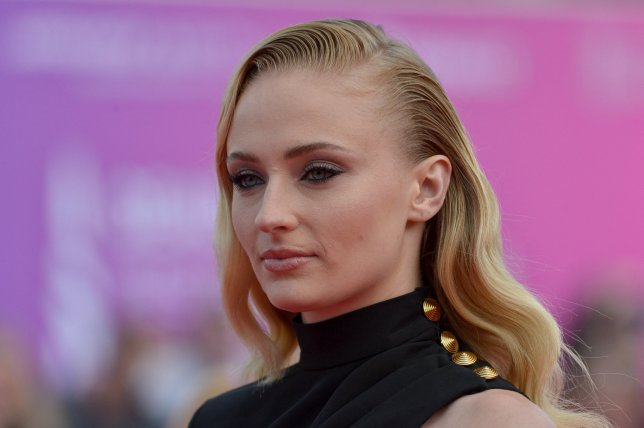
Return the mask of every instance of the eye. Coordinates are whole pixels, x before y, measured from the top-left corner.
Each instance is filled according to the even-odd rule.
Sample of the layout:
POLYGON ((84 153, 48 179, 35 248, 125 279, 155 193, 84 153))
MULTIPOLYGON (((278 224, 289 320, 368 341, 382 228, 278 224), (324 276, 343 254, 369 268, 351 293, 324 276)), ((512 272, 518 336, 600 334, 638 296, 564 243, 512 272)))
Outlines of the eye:
POLYGON ((230 179, 234 186, 238 191, 246 191, 251 189, 262 184, 264 184, 264 180, 257 174, 251 171, 244 170, 234 174, 230 175, 230 179))
POLYGON ((313 183, 320 183, 324 182, 337 175, 343 173, 343 170, 337 166, 333 164, 324 162, 316 162, 310 164, 306 166, 302 179, 303 180, 313 183))

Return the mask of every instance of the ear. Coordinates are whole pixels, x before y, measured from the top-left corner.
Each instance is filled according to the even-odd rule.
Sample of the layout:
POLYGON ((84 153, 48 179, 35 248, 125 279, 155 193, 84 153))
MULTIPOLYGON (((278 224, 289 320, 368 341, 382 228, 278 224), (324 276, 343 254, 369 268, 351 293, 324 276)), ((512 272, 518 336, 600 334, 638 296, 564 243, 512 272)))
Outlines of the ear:
POLYGON ((441 155, 436 155, 423 160, 413 168, 412 172, 414 180, 412 190, 412 198, 410 207, 409 220, 416 222, 425 222, 432 218, 439 211, 443 204, 450 181, 452 167, 448 157, 441 155))

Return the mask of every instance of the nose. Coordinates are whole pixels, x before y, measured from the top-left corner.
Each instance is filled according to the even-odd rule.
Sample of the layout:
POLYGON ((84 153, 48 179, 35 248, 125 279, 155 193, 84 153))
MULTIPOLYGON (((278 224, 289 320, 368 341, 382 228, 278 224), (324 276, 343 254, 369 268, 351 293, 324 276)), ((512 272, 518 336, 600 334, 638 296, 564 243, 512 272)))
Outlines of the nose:
POLYGON ((269 233, 276 233, 283 232, 295 229, 298 224, 298 218, 294 211, 293 201, 291 199, 287 185, 280 185, 277 180, 272 180, 266 185, 258 212, 255 219, 255 224, 262 232, 269 233))

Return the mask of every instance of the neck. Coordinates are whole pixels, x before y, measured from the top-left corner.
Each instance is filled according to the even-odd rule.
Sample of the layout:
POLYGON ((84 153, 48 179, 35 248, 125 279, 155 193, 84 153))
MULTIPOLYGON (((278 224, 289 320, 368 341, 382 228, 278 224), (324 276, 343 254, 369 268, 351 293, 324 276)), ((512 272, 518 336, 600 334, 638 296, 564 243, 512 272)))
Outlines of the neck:
POLYGON ((428 287, 420 287, 410 293, 374 304, 321 322, 304 324, 299 316, 292 320, 301 350, 300 362, 304 368, 323 368, 345 363, 379 353, 420 334, 428 334, 437 337, 438 326, 426 318, 423 312, 422 303, 432 290, 428 287))

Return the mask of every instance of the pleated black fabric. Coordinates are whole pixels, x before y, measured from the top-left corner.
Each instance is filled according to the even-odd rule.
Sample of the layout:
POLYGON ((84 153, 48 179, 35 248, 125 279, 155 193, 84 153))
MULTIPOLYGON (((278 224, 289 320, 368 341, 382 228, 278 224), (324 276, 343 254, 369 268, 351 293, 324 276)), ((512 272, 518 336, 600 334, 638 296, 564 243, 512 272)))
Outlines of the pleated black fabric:
POLYGON ((422 303, 430 288, 420 287, 411 293, 366 307, 332 319, 312 324, 303 324, 299 318, 294 319, 294 326, 301 350, 300 362, 288 368, 283 378, 267 385, 251 383, 212 399, 203 404, 194 415, 189 428, 317 427, 322 428, 357 427, 419 427, 437 411, 459 397, 491 389, 516 390, 510 383, 500 378, 485 380, 473 372, 473 368, 483 365, 479 360, 474 366, 465 367, 453 363, 449 353, 440 345, 438 325, 424 317, 422 303))

